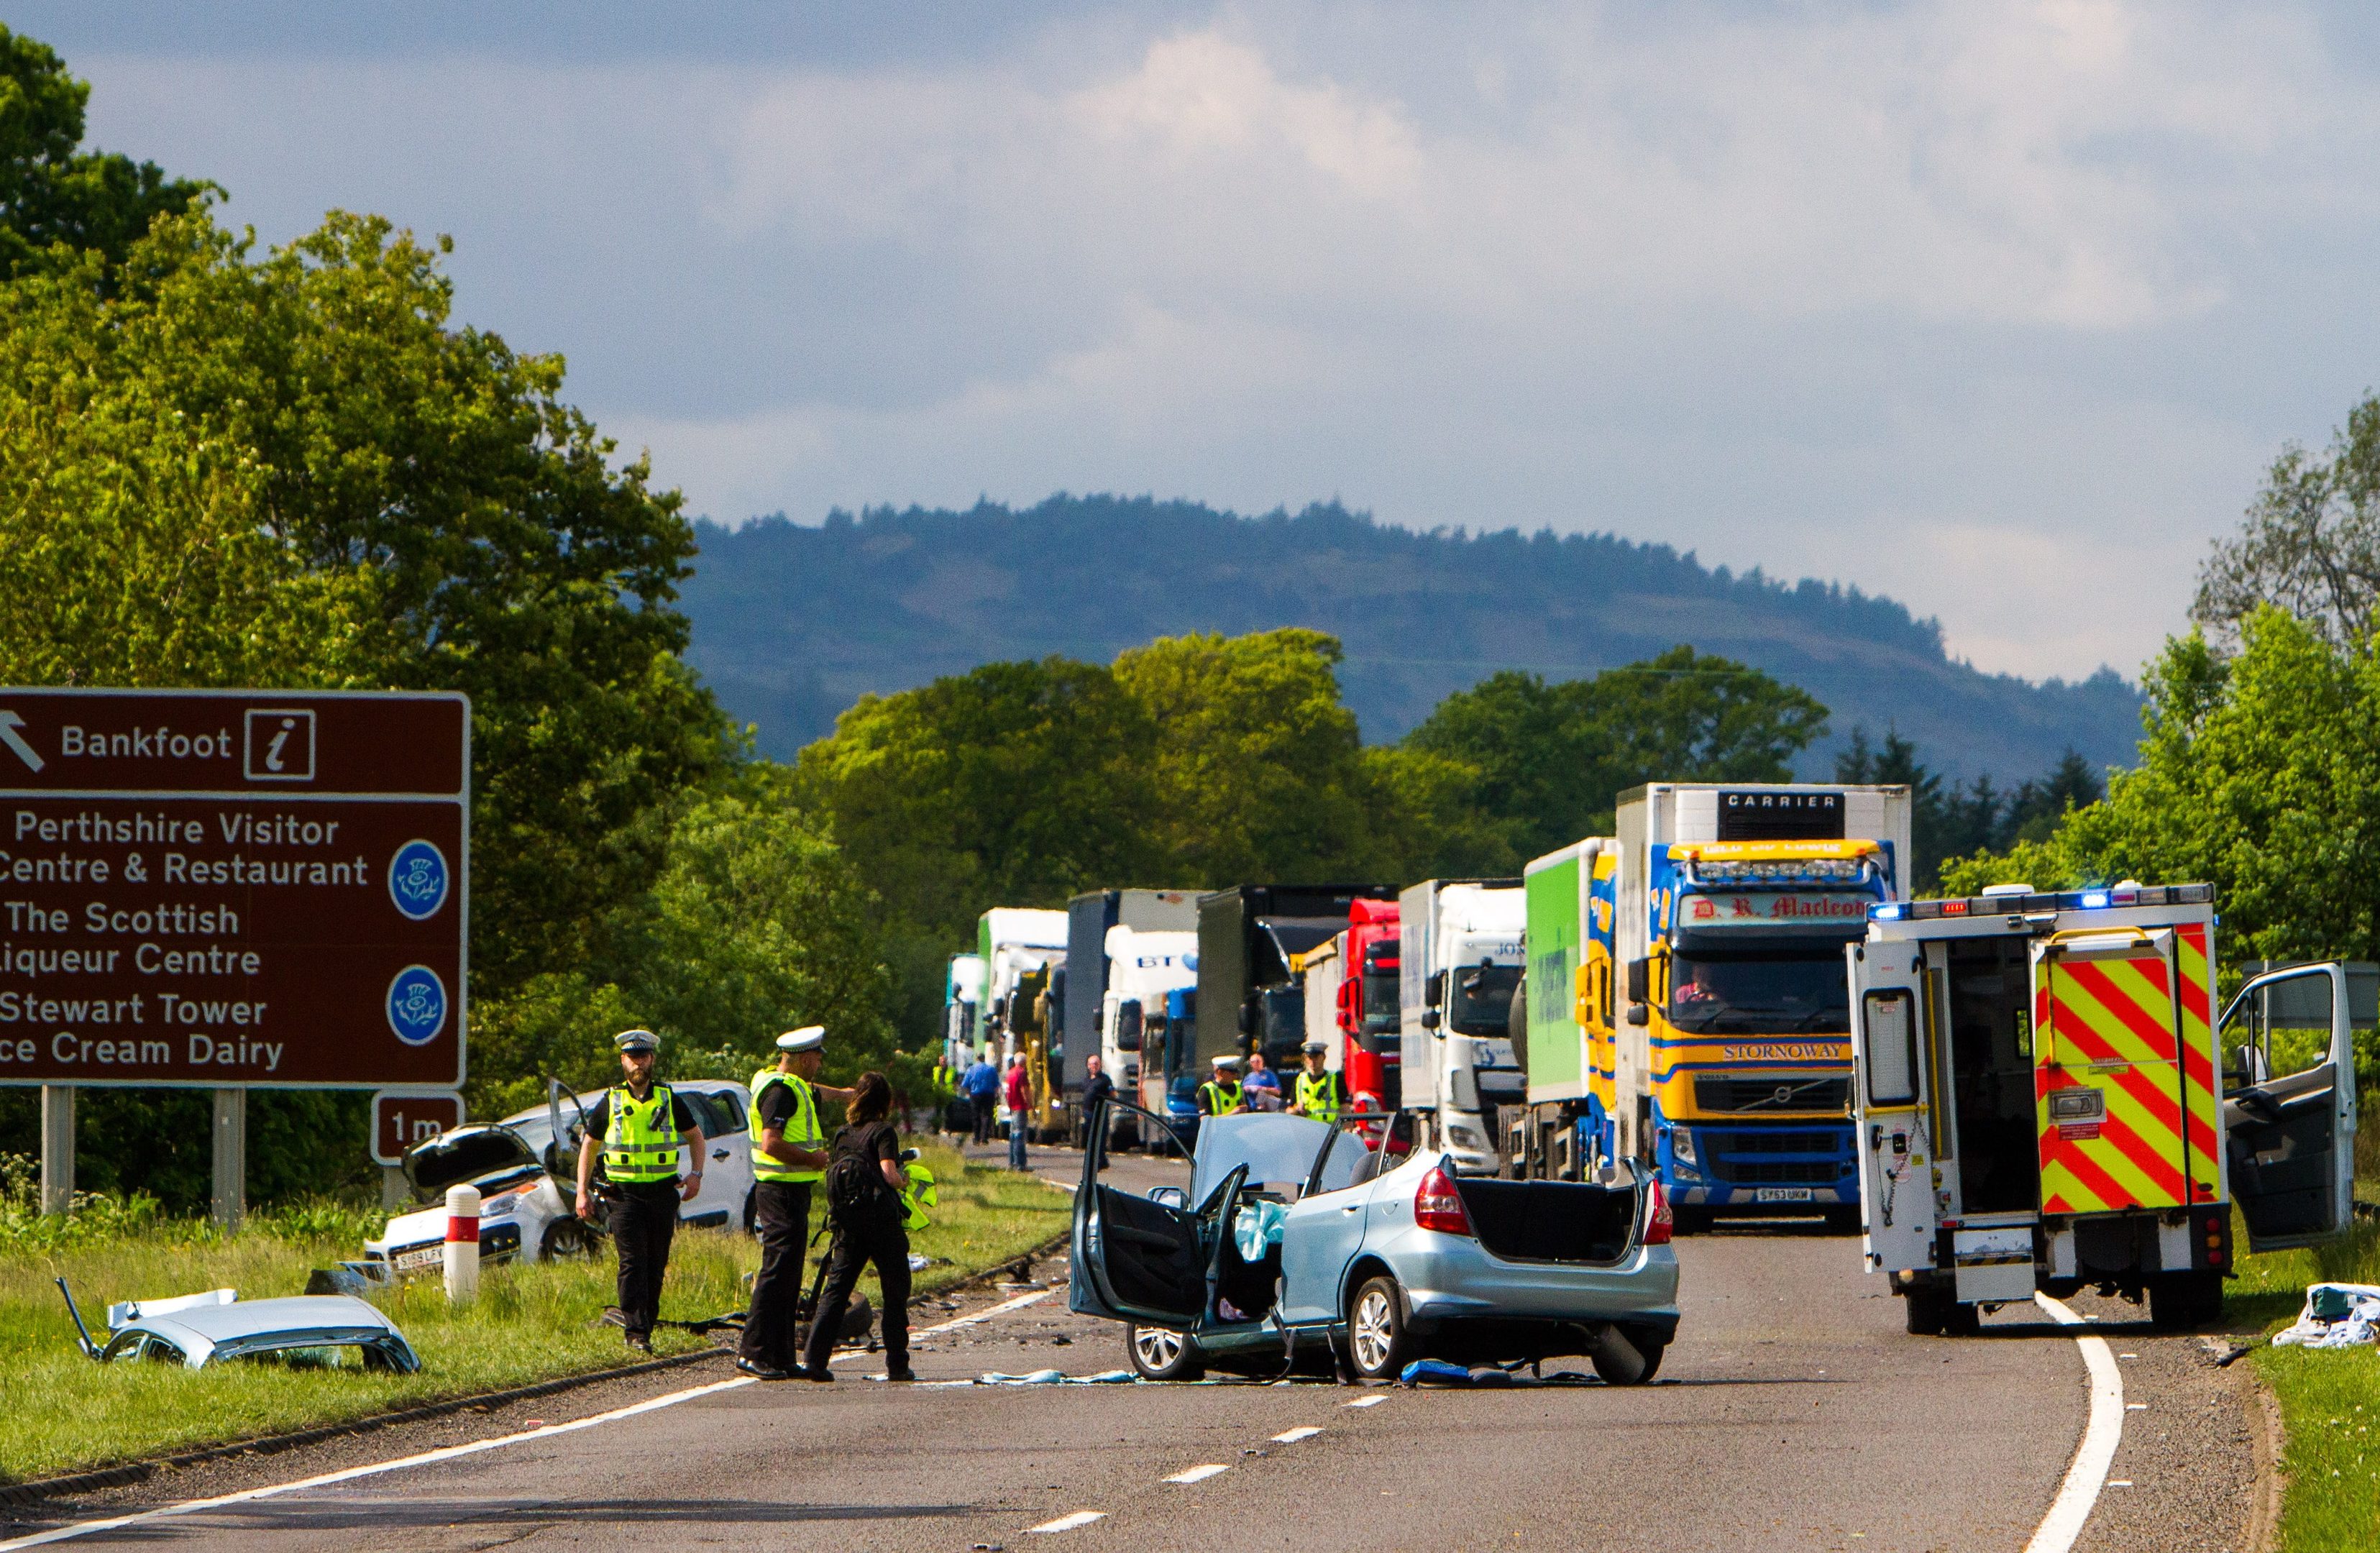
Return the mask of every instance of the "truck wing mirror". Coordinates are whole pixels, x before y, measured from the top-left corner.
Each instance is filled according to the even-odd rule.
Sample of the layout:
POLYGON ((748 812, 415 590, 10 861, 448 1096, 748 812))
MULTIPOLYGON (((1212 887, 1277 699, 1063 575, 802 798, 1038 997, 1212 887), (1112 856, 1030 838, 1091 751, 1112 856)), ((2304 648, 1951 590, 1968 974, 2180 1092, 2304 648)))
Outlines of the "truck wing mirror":
POLYGON ((1430 973, 1427 979, 1424 1002, 1433 1008, 1441 1005, 1444 997, 1445 975, 1443 971, 1430 973))
MULTIPOLYGON (((1627 966, 1627 998, 1633 1004, 1643 1004, 1649 1001, 1649 960, 1644 956, 1630 960, 1627 966)), ((1632 1014, 1630 1024, 1642 1024, 1643 1020, 1632 1014)))
POLYGON ((1244 1001, 1239 1008, 1237 1017, 1237 1026, 1240 1034, 1244 1036, 1253 1034, 1257 1025, 1257 1010, 1244 1001))
POLYGON ((1624 1015, 1625 1023, 1632 1026, 1644 1026, 1648 1024, 1649 1014, 1647 1005, 1640 1001, 1629 1003, 1624 1015))
POLYGON ((1419 1017, 1420 1025, 1425 1030, 1435 1031, 1439 1027, 1441 1022, 1439 1011, 1434 1008, 1424 1009, 1419 1017))

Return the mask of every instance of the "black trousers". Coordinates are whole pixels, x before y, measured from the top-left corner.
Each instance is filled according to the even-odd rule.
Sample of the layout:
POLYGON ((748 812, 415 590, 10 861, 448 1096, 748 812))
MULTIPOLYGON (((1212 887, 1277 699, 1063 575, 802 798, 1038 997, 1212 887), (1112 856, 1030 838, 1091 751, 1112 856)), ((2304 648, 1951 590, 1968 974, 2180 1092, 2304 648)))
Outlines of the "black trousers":
POLYGON ((673 1238, 678 1220, 678 1188, 674 1183, 637 1183, 622 1186, 611 1206, 610 1227, 617 1262, 617 1297, 627 1336, 649 1338, 656 1319, 673 1238))
POLYGON ((796 1313, 805 1270, 805 1244, 813 1183, 762 1181, 755 1184, 756 1226, 762 1253, 739 1350, 743 1358, 782 1369, 790 1367, 796 1356, 796 1313))
POLYGON ((821 1298, 808 1335, 805 1362, 814 1370, 825 1368, 864 1264, 874 1263, 882 1295, 880 1316, 887 1365, 897 1371, 907 1364, 907 1305, 911 1284, 906 1231, 896 1209, 894 1213, 837 1227, 821 1298))
POLYGON ((973 1097, 970 1101, 973 1113, 973 1141, 979 1146, 990 1141, 995 1122, 996 1101, 992 1097, 973 1097))

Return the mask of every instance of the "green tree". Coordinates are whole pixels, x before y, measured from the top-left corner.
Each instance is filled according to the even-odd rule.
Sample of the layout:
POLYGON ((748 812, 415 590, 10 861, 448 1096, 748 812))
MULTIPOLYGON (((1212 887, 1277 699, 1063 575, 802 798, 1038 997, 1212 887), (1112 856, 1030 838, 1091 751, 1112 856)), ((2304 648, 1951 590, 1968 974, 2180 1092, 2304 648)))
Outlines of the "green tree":
POLYGON ((1791 758, 1825 730, 1828 710, 1806 693, 1731 661, 1681 646, 1650 660, 1604 672, 1591 679, 1548 684, 1536 674, 1507 671, 1446 698, 1403 744, 1475 770, 1475 806, 1502 836, 1510 868, 1588 834, 1609 833, 1618 794, 1645 781, 1790 781, 1791 758))
MULTIPOLYGON (((125 156, 80 151, 90 87, 68 74, 62 57, 45 44, 0 26, 0 281, 54 262, 53 245, 64 245, 69 257, 85 249, 119 262, 158 215, 185 213, 212 190, 212 185, 167 177, 155 164, 125 156)), ((91 273, 98 284, 108 285, 112 277, 105 269, 91 273)))
POLYGON ((2241 621, 2239 653, 2225 658, 2198 632, 2172 641, 2149 674, 2140 766, 2113 779, 2106 800, 2069 811, 2047 839, 1959 860, 1945 870, 1947 889, 1963 894, 2012 879, 2052 889, 2133 877, 2147 882, 2211 881, 2218 888, 2228 958, 2374 957, 2380 951, 2371 879, 2380 876, 2380 655, 2371 636, 2334 646, 2323 626, 2266 606, 2241 621))
POLYGON ((162 218, 126 259, 141 284, 102 296, 99 257, 0 289, 0 671, 19 682, 141 685, 261 683, 461 689, 474 698, 474 990, 492 993, 585 962, 604 911, 646 885, 663 838, 647 818, 675 793, 722 769, 734 751, 728 724, 680 661, 687 624, 670 605, 693 548, 675 492, 651 491, 642 459, 613 468, 614 445, 560 399, 561 359, 516 354, 498 336, 451 325, 451 288, 432 252, 378 219, 334 214, 319 232, 260 260, 201 215, 162 218))
POLYGON ((1114 676, 1156 730, 1152 766, 1155 837, 1180 879, 1208 887, 1245 881, 1322 882, 1340 880, 1369 860, 1368 784, 1355 717, 1342 702, 1335 671, 1342 652, 1336 637, 1304 628, 1286 628, 1231 637, 1204 633, 1160 638, 1118 656, 1114 676))
POLYGON ((2285 446, 2247 512, 2240 534, 2217 542, 2202 568, 2191 618, 2224 644, 2237 642, 2248 620, 2266 604, 2285 610, 2333 646, 2345 647, 2369 631, 2380 595, 2380 396, 2369 395, 2350 410, 2346 430, 2335 434, 2327 457, 2315 457, 2295 443, 2285 446))

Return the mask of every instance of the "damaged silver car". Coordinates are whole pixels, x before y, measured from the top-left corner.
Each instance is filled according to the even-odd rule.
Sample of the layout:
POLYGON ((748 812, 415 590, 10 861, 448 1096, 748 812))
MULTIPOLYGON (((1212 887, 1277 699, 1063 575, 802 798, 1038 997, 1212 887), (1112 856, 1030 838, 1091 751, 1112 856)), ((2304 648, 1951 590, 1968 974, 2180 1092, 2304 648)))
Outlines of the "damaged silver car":
POLYGON ((160 1300, 119 1302, 109 1306, 105 1342, 94 1341, 63 1277, 57 1280, 85 1353, 100 1363, 129 1358, 173 1363, 193 1370, 225 1359, 264 1359, 296 1366, 413 1374, 421 1363, 401 1332, 381 1311, 359 1298, 339 1295, 315 1295, 240 1301, 231 1288, 160 1300))

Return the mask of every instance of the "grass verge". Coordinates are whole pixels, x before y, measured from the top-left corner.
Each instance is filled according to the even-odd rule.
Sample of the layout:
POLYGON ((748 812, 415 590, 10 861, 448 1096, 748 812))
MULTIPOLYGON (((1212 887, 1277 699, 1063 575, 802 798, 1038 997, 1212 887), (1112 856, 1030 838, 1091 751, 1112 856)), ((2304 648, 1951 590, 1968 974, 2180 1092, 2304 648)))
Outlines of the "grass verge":
MULTIPOLYGON (((18 1203, 0 1216, 0 1373, 9 1376, 7 1427, 0 1430, 0 1481, 23 1481, 219 1443, 328 1425, 428 1402, 618 1366, 634 1359, 616 1329, 596 1324, 615 1292, 611 1260, 485 1268, 480 1299, 468 1308, 449 1308, 438 1280, 417 1280, 377 1297, 424 1361, 421 1372, 405 1377, 249 1363, 189 1371, 173 1365, 96 1365, 81 1356, 53 1279, 66 1276, 90 1320, 102 1318, 109 1301, 232 1286, 249 1299, 301 1292, 310 1269, 357 1255, 378 1213, 326 1203, 256 1216, 239 1234, 222 1237, 205 1224, 98 1207, 82 1225, 28 1222, 18 1203)), ((925 1157, 942 1184, 933 1225, 912 1237, 913 1249, 939 1260, 916 1279, 917 1292, 930 1292, 1022 1255, 1064 1231, 1069 1199, 1034 1178, 966 1166, 953 1151, 929 1147, 925 1157)), ((686 1231, 674 1241, 663 1316, 697 1319, 744 1306, 743 1278, 759 1261, 753 1241, 723 1231, 686 1231)), ((709 1340, 666 1328, 654 1335, 656 1353, 693 1352, 709 1340)))
MULTIPOLYGON (((2263 1346, 2252 1357, 2278 1403, 2287 1438, 2281 1465, 2289 1480, 2282 1509, 2280 1540, 2284 1553, 2324 1553, 2339 1548, 2367 1546, 2380 1520, 2380 1352, 2369 1347, 2316 1351, 2263 1346)), ((2317 1281, 2380 1282, 2380 1226, 2364 1224, 2339 1242, 2313 1249, 2244 1256, 2227 1292, 2227 1310, 2235 1318, 2276 1330, 2295 1319, 2307 1284, 2317 1281)), ((2246 1245, 2245 1227, 2235 1219, 2235 1244, 2246 1245)))

